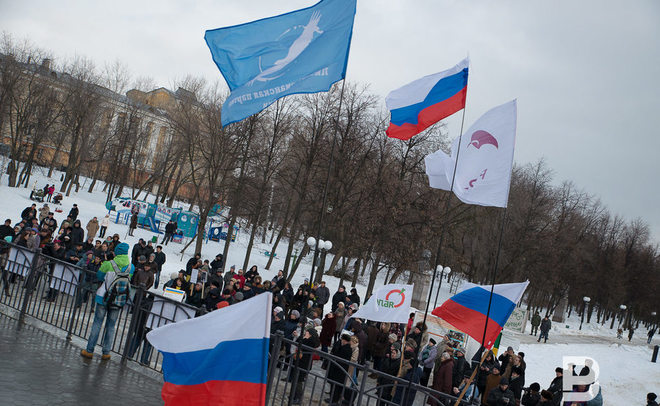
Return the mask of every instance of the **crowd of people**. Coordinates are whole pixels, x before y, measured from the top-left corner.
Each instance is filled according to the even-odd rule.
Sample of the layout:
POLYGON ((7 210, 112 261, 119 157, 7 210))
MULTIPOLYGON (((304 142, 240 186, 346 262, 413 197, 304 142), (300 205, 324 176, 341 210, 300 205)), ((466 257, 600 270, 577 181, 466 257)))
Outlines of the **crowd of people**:
MULTIPOLYGON (((161 274, 167 258, 161 246, 140 238, 131 249, 117 234, 105 236, 109 223, 109 216, 90 218, 83 230, 77 205, 73 205, 65 220, 59 226, 47 204, 38 209, 35 203, 21 212, 21 220, 15 224, 8 218, 0 228, 0 239, 31 249, 41 248, 46 255, 78 266, 89 271, 81 278, 77 306, 88 301, 88 297, 96 291, 91 308, 95 315, 87 347, 81 353, 84 357, 91 358, 105 318, 105 336, 103 340, 102 359, 109 359, 110 347, 119 310, 128 300, 130 285, 148 290, 168 288, 184 292, 185 302, 199 309, 198 315, 232 305, 265 292, 273 294, 273 311, 271 333, 280 333, 288 340, 281 350, 283 355, 293 355, 302 371, 292 392, 293 404, 300 403, 306 372, 312 367, 313 359, 310 354, 302 351, 298 344, 328 352, 342 359, 358 365, 369 365, 381 374, 371 374, 377 380, 380 399, 403 405, 412 405, 416 392, 404 390, 404 385, 393 385, 393 375, 456 397, 465 390, 466 398, 478 404, 493 406, 508 405, 561 405, 563 370, 559 366, 555 371, 556 377, 545 390, 537 381, 526 387, 525 370, 525 354, 510 347, 497 358, 490 350, 480 364, 481 351, 470 360, 466 360, 466 349, 452 337, 431 336, 422 322, 414 324, 414 312, 407 324, 375 322, 352 317, 363 301, 354 287, 349 291, 342 285, 332 295, 324 280, 315 286, 306 280, 295 290, 282 270, 270 281, 260 275, 256 265, 245 271, 232 265, 225 273, 222 253, 210 261, 198 253, 188 260, 185 268, 173 273, 161 284, 161 274), (477 372, 468 386, 474 367, 477 372)), ((331 405, 350 403, 351 383, 357 383, 358 371, 347 363, 343 364, 323 362, 332 387, 326 400, 331 405)), ((543 338, 547 341, 551 321, 536 314, 532 317, 533 335, 540 325, 539 341, 543 338)), ((4 294, 10 294, 8 285, 15 281, 15 273, 10 276, 3 270, 4 294)), ((55 301, 58 293, 50 289, 45 300, 55 301)), ((588 405, 602 404, 599 392, 597 401, 588 405)), ((429 398, 428 405, 440 405, 429 398)))

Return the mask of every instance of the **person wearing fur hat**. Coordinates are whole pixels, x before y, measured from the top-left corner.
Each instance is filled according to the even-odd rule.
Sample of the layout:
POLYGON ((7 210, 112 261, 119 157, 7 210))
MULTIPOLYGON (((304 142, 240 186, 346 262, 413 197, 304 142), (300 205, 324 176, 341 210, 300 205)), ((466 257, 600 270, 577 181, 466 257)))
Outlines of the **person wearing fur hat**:
POLYGON ((134 269, 128 254, 129 246, 125 243, 119 243, 114 250, 115 255, 114 259, 103 263, 97 272, 97 279, 101 284, 97 291, 95 300, 96 304, 94 319, 86 349, 81 350, 81 356, 91 359, 105 318, 106 319, 104 336, 102 342, 102 360, 109 360, 115 331, 115 325, 120 312, 130 295, 130 282, 134 269))

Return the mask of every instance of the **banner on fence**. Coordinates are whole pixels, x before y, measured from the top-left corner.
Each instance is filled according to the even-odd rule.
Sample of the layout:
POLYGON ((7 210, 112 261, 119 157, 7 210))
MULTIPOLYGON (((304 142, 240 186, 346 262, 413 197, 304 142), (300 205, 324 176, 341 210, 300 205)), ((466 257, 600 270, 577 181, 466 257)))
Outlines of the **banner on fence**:
POLYGON ((65 294, 72 296, 74 295, 78 284, 80 271, 79 270, 61 263, 56 263, 53 268, 53 275, 50 284, 50 288, 57 290, 65 294))
POLYGON ((148 315, 146 327, 150 329, 154 329, 174 322, 194 318, 196 311, 195 309, 185 306, 181 306, 167 301, 159 297, 155 297, 150 314, 148 315))
POLYGON ((25 255, 25 251, 14 248, 10 248, 8 255, 8 259, 7 263, 6 268, 9 272, 17 274, 21 276, 27 276, 29 272, 30 268, 30 264, 25 255))
POLYGON ((523 333, 525 329, 526 325, 527 317, 527 310, 519 307, 516 307, 511 314, 511 315, 504 326, 505 330, 512 331, 523 333))

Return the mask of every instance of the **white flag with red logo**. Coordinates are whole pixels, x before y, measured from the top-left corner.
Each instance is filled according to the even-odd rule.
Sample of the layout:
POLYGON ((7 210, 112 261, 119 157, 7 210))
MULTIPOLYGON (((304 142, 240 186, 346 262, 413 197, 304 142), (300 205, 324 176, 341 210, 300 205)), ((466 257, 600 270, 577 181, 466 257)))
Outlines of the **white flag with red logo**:
POLYGON ((394 284, 389 284, 378 288, 367 301, 352 317, 374 321, 387 322, 407 323, 409 317, 414 285, 394 284))
MULTIPOLYGON (((515 144, 517 109, 516 99, 490 110, 480 117, 462 136, 453 190, 456 196, 465 203, 486 206, 507 207, 515 144)), ((450 190, 457 154, 459 138, 456 138, 452 144, 452 157, 440 150, 425 157, 426 172, 431 188, 450 190)))

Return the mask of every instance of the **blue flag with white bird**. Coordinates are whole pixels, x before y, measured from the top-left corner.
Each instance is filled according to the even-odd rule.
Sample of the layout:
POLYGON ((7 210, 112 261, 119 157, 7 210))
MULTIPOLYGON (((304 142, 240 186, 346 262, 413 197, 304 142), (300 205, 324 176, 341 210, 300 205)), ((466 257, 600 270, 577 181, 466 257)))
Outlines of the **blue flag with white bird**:
POLYGON ((290 94, 328 91, 332 84, 344 78, 348 57, 357 0, 323 0, 313 6, 277 16, 239 25, 206 31, 205 39, 214 60, 232 91, 222 107, 222 126, 242 120, 264 109, 278 99, 290 94))

